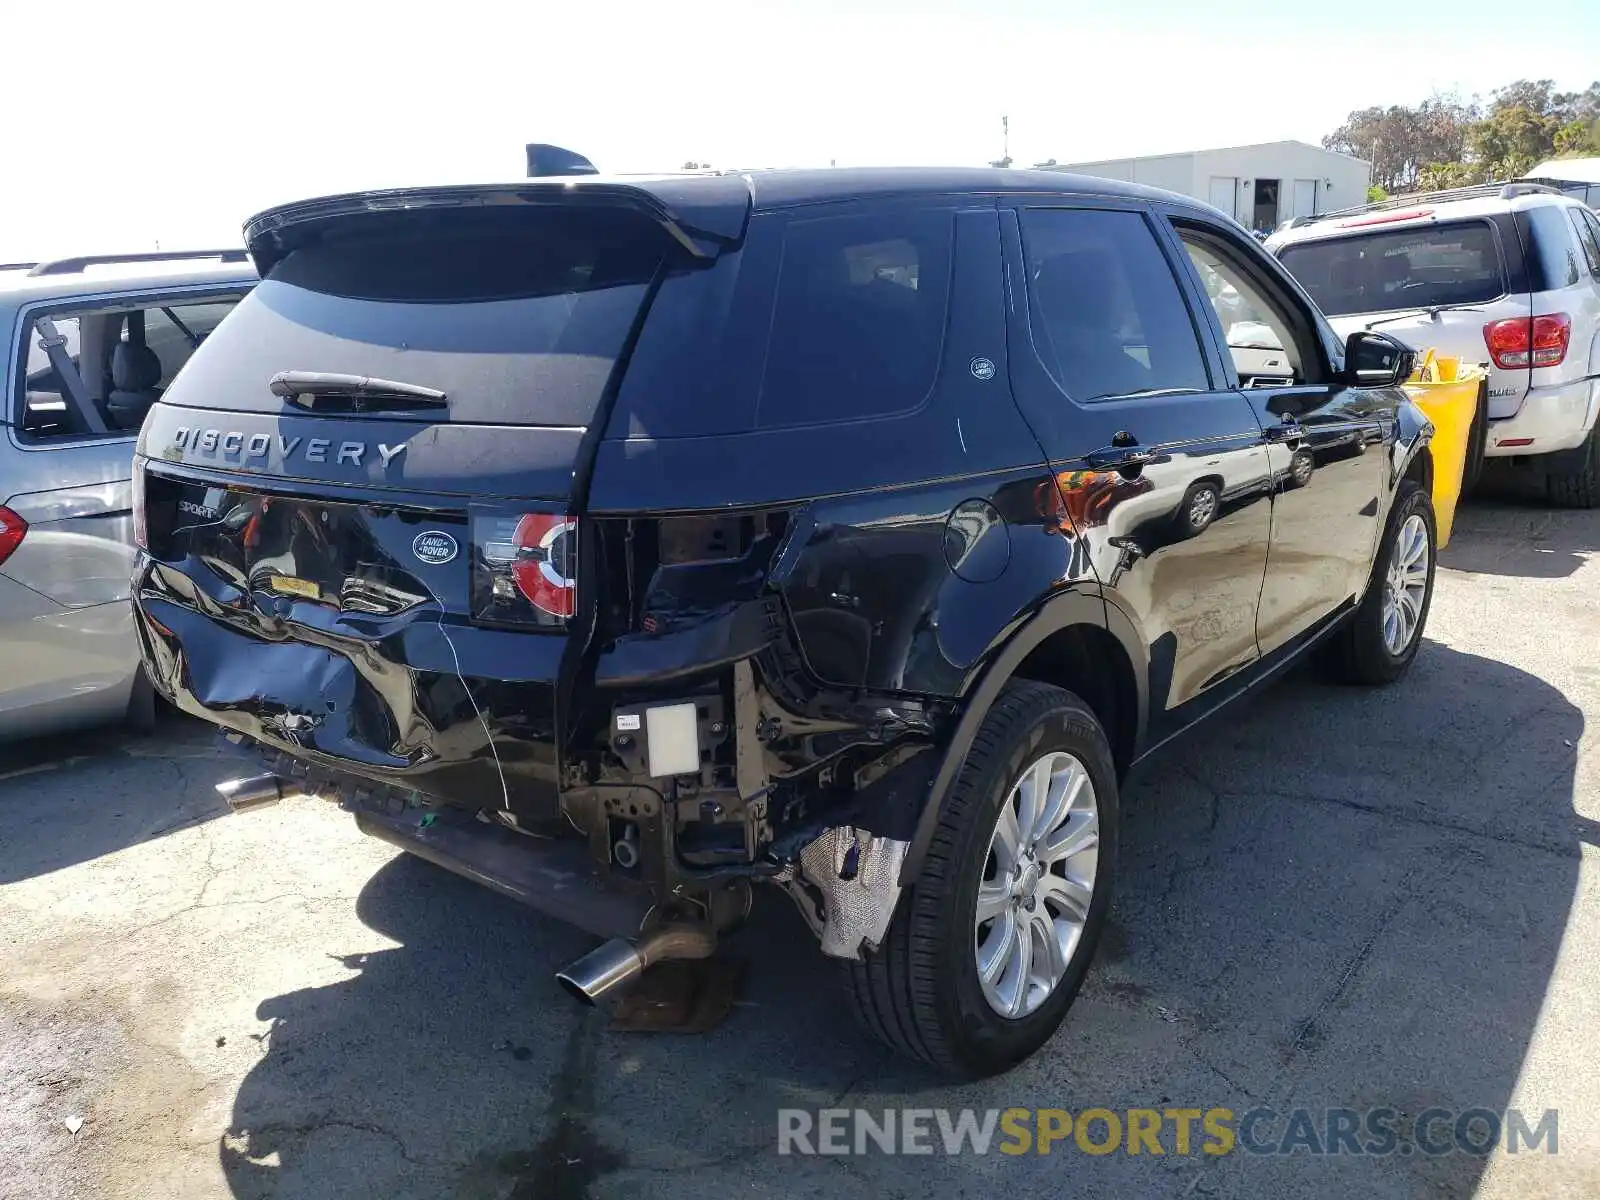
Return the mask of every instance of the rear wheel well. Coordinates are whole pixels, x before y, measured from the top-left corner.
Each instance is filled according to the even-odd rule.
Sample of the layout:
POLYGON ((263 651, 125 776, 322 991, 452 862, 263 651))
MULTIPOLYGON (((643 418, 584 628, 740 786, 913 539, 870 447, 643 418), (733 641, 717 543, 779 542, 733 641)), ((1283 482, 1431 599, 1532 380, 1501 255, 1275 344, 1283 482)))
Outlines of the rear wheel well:
POLYGON ((1409 463, 1403 477, 1417 483, 1423 490, 1431 495, 1433 483, 1433 464, 1430 446, 1425 445, 1418 450, 1409 463))
POLYGON ((1014 677, 1055 685, 1075 693, 1090 707, 1107 734, 1119 778, 1126 772, 1133 758, 1138 720, 1138 690, 1131 662, 1120 644, 1109 632, 1092 624, 1071 625, 1052 634, 1031 651, 1014 672, 1014 677))

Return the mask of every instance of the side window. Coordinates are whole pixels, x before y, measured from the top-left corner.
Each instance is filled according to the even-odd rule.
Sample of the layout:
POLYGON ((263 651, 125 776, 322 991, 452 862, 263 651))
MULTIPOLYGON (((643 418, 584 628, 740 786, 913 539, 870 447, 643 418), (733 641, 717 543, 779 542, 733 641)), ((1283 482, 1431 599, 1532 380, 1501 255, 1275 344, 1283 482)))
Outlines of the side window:
POLYGON ((1320 375, 1319 358, 1308 338, 1297 334, 1292 307, 1281 297, 1272 296, 1270 285, 1232 256, 1223 244, 1192 230, 1179 228, 1179 233, 1216 316, 1241 384, 1246 387, 1315 382, 1320 375))
POLYGON ((1194 323, 1168 261, 1143 215, 1133 212, 1090 209, 1028 209, 1021 216, 1033 337, 1042 361, 1063 391, 1076 401, 1154 392, 1206 391, 1211 385, 1194 323))
POLYGON ((125 436, 139 428, 144 416, 199 345, 238 302, 239 296, 77 312, 55 311, 34 317, 27 328, 25 369, 15 401, 21 435, 34 441, 84 436, 92 430, 81 414, 84 406, 98 413, 112 436, 125 436))
POLYGON ((1586 209, 1572 208, 1569 213, 1574 226, 1591 275, 1600 279, 1600 237, 1596 234, 1600 227, 1593 215, 1586 209))
POLYGON ((786 229, 757 419, 761 427, 801 425, 888 415, 917 408, 931 391, 939 368, 950 288, 953 216, 950 210, 925 209, 790 221, 786 229))
POLYGON ((1579 250, 1571 227, 1556 204, 1545 204, 1525 210, 1520 216, 1527 224, 1531 236, 1533 264, 1536 268, 1531 290, 1537 292, 1559 289, 1578 283, 1581 276, 1579 265, 1579 250))
POLYGON ((30 321, 26 343, 27 351, 21 386, 19 431, 26 437, 45 437, 74 432, 74 426, 64 378, 77 373, 80 348, 79 318, 60 314, 48 322, 30 321))
MULTIPOLYGON (((230 297, 224 300, 190 301, 145 310, 145 343, 156 356, 163 369, 157 385, 163 389, 169 385, 194 351, 238 303, 238 297, 230 297)), ((130 336, 129 327, 124 323, 123 341, 130 336)))

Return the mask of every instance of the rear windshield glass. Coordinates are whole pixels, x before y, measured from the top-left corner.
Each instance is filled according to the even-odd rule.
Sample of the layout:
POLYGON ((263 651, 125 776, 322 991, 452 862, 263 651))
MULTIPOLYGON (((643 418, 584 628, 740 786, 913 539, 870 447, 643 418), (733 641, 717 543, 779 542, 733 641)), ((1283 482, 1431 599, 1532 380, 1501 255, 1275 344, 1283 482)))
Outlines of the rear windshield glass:
POLYGON ((1328 316, 1479 303, 1498 298, 1506 292, 1502 262, 1494 229, 1485 221, 1466 221, 1383 231, 1306 242, 1285 247, 1278 257, 1328 316))
MULTIPOLYGON (((449 421, 585 427, 592 420, 654 277, 672 243, 642 215, 619 209, 550 208, 399 213, 365 218, 295 251, 277 265, 228 321, 201 348, 168 399, 178 404, 278 412, 284 403, 267 388, 272 376, 285 370, 347 374, 415 384, 447 393, 449 421)), ((432 410, 418 419, 440 420, 443 414, 432 410)))

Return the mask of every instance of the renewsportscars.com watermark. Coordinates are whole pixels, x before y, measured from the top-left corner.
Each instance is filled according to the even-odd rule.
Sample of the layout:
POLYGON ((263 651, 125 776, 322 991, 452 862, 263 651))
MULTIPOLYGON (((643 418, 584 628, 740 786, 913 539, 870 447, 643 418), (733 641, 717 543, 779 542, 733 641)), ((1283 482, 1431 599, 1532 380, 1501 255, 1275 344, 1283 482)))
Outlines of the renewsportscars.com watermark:
POLYGON ((1227 1108, 1088 1108, 1075 1113, 1064 1109, 1015 1107, 1006 1109, 778 1109, 778 1154, 783 1155, 946 1154, 1048 1154, 1058 1151, 1103 1155, 1121 1152, 1131 1155, 1224 1155, 1241 1152, 1259 1155, 1487 1155, 1495 1150, 1558 1152, 1558 1110, 1542 1110, 1533 1121, 1520 1110, 1430 1108, 1412 1116, 1392 1107, 1277 1110, 1262 1106, 1239 1113, 1227 1108))

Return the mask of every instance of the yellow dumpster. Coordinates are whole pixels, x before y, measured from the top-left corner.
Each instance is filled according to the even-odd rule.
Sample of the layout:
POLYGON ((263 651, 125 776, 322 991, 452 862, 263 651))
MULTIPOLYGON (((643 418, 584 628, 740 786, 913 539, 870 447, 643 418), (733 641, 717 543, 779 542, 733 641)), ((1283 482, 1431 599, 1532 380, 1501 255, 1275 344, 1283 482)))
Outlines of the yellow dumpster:
POLYGON ((1462 491, 1463 478, 1482 385, 1487 373, 1482 367, 1463 363, 1459 358, 1437 356, 1430 349, 1423 357, 1410 381, 1404 385, 1406 392, 1436 427, 1431 445, 1434 473, 1432 497, 1436 515, 1439 548, 1448 545, 1456 506, 1462 491))

